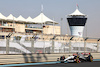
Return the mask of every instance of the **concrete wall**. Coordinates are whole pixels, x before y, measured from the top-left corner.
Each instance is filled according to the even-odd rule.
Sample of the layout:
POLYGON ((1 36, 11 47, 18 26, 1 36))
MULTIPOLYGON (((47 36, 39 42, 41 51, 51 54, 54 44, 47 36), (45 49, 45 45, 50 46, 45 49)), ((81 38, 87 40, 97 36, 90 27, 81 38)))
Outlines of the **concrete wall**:
MULTIPOLYGON (((65 57, 69 57, 67 56, 72 55, 71 53, 69 54, 26 54, 12 55, 0 55, 0 64, 5 64, 18 63, 23 63, 36 62, 44 62, 57 61, 57 57, 58 58, 63 55, 65 55, 65 57)), ((95 60, 96 59, 100 59, 100 53, 92 53, 92 54, 95 60)))

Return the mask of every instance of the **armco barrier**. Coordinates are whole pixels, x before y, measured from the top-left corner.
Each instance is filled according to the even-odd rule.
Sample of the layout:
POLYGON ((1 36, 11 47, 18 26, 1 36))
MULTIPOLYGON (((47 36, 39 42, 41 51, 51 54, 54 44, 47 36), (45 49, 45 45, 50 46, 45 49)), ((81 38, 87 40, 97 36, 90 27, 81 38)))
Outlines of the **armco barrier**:
MULTIPOLYGON (((0 64, 9 64, 22 63, 27 63, 40 62, 44 62, 57 61, 57 57, 58 58, 63 55, 66 57, 68 57, 68 56, 73 54, 69 53, 65 54, 65 53, 60 54, 54 53, 56 54, 26 54, 12 55, 0 55, 0 64)), ((100 59, 100 53, 90 53, 93 55, 94 59, 100 59)))

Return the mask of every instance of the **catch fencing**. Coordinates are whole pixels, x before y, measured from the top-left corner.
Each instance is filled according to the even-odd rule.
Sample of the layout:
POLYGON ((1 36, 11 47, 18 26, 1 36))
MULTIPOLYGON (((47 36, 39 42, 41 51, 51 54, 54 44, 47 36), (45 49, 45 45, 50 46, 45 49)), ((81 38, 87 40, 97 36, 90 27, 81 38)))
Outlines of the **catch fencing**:
POLYGON ((30 53, 67 53, 82 52, 100 52, 100 43, 98 38, 89 38, 85 37, 85 38, 80 37, 76 37, 67 35, 26 35, 28 36, 24 35, 23 36, 19 36, 9 37, 4 40, 0 40, 0 54, 15 54, 30 53))

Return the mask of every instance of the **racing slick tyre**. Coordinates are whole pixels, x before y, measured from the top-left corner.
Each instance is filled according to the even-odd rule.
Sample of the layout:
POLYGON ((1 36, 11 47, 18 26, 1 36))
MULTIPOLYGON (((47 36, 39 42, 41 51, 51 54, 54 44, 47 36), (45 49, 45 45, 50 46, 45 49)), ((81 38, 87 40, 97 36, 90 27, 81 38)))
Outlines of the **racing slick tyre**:
POLYGON ((76 59, 76 63, 80 63, 79 57, 77 55, 76 59))
POLYGON ((65 56, 61 56, 60 59, 61 63, 64 63, 65 56))
POLYGON ((93 62, 93 57, 91 55, 89 58, 90 63, 91 62, 93 62))

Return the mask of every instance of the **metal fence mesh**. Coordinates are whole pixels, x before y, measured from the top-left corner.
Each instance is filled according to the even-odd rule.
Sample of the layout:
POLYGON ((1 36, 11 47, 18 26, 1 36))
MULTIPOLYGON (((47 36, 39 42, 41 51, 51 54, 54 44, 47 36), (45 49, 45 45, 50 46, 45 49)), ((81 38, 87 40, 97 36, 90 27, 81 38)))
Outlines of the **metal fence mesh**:
POLYGON ((96 39, 93 41, 92 41, 93 39, 92 38, 88 38, 86 41, 85 38, 75 37, 72 38, 72 36, 58 36, 44 35, 41 37, 33 37, 35 36, 31 37, 27 36, 28 37, 23 36, 19 38, 15 39, 17 38, 12 37, 4 40, 0 40, 0 54, 15 54, 30 53, 62 53, 77 52, 100 52, 100 41, 99 43, 98 39, 96 39), (12 38, 14 39, 11 39, 12 38))

